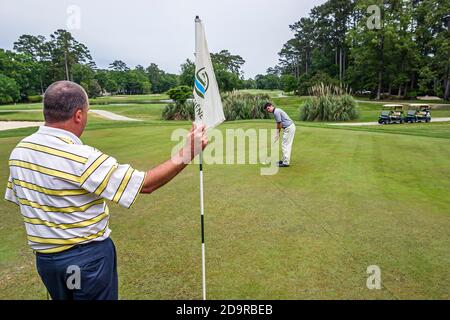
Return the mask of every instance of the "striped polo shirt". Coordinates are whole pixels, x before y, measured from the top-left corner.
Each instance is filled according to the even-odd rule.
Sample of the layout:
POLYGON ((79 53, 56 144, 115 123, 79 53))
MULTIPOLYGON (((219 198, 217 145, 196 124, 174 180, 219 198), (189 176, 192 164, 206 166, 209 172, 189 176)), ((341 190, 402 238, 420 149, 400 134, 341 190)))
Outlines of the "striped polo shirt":
POLYGON ((80 139, 70 132, 42 125, 37 132, 25 138, 15 147, 10 156, 9 162, 10 174, 5 195, 5 199, 18 205, 24 220, 29 245, 33 250, 43 253, 52 253, 64 251, 76 245, 106 239, 111 231, 108 226, 109 220, 109 209, 104 199, 110 200, 128 209, 134 202, 142 187, 146 173, 133 169, 130 165, 119 164, 114 158, 103 153, 92 147, 83 144, 80 139))

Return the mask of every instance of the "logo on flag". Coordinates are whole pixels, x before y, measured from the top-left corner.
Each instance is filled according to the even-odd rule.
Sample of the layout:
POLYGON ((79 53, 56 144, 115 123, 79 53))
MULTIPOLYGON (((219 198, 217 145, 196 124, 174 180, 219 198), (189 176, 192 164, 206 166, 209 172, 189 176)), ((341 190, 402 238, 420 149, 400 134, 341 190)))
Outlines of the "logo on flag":
POLYGON ((209 87, 209 77, 206 68, 202 67, 196 74, 195 79, 195 90, 198 96, 204 99, 205 94, 207 91, 209 87))
POLYGON ((194 106, 196 123, 203 123, 207 129, 213 128, 221 123, 225 120, 221 98, 215 74, 207 44, 203 25, 200 19, 197 17, 195 21, 196 41, 195 66, 194 87, 193 93, 194 97, 194 106))

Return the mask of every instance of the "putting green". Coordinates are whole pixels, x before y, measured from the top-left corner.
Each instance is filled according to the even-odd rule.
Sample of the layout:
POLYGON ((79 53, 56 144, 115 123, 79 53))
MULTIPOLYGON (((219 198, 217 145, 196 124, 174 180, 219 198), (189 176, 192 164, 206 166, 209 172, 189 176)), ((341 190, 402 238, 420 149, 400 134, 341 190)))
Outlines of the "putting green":
MULTIPOLYGON (((412 130, 407 126, 395 128, 396 132, 389 132, 387 126, 378 131, 304 126, 298 128, 293 150, 292 166, 273 176, 260 176, 260 165, 205 165, 205 197, 208 298, 213 299, 315 299, 319 298, 392 299, 449 299, 448 270, 450 259, 450 220, 448 191, 450 187, 450 124, 440 124, 412 130), (368 290, 366 270, 371 264, 381 267, 382 290, 368 290), (420 134, 427 129, 428 137, 420 134)), ((198 168, 192 164, 171 183, 149 196, 141 195, 132 209, 127 210, 110 203, 112 236, 118 248, 120 297, 126 299, 201 299, 201 289, 198 168)), ((172 130, 184 124, 182 122, 129 124, 93 123, 83 137, 83 141, 140 169, 156 165, 168 157, 175 142, 169 141, 172 130)), ((45 299, 45 291, 35 270, 33 253, 27 247, 22 219, 16 207, 4 201, 0 205, 1 228, 0 239, 0 299, 45 299)), ((6 165, 9 153, 22 136, 29 133, 31 129, 21 129, 0 138, 0 180, 6 185, 8 170, 6 165)), ((272 128, 273 122, 255 121, 225 123, 219 128, 272 128)))

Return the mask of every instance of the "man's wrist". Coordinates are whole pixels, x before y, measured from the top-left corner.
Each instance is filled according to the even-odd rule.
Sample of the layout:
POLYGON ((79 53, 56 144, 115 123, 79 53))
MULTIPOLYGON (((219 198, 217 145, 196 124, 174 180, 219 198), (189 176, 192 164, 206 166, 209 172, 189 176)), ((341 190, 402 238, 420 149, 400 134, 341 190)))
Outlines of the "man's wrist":
POLYGON ((190 158, 189 154, 189 150, 186 150, 186 147, 184 147, 180 149, 171 159, 172 162, 177 165, 185 165, 185 166, 190 163, 192 159, 190 158))
POLYGON ((185 146, 179 150, 179 155, 183 161, 186 165, 190 163, 194 158, 195 157, 195 153, 191 150, 190 146, 185 146))

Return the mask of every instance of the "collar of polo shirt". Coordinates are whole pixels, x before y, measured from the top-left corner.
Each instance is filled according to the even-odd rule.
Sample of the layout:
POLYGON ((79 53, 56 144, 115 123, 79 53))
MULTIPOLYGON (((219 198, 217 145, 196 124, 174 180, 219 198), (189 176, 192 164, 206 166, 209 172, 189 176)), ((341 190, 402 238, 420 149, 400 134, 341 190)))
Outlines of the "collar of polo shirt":
POLYGON ((75 144, 83 144, 82 142, 77 136, 70 132, 62 129, 46 126, 40 126, 38 132, 36 133, 41 134, 50 135, 59 137, 63 139, 68 139, 74 143, 75 144))

